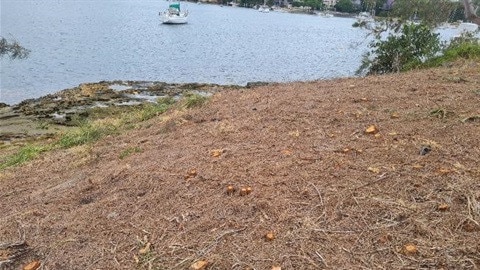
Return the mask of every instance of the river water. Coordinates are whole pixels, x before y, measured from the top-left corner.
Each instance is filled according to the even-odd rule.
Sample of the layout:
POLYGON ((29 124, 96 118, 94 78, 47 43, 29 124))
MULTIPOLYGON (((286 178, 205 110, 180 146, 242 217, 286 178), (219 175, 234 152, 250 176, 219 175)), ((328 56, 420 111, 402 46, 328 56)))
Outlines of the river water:
POLYGON ((10 40, 15 39, 31 51, 29 58, 22 60, 11 60, 5 57, 1 59, 0 103, 15 104, 25 99, 35 98, 86 82, 96 82, 104 80, 141 80, 164 81, 169 83, 182 82, 197 82, 244 85, 248 82, 258 81, 281 82, 353 76, 361 61, 361 55, 367 50, 366 31, 351 26, 356 20, 347 18, 326 18, 319 16, 278 12, 262 13, 252 9, 182 2, 182 6, 190 10, 189 23, 185 25, 162 25, 157 12, 164 10, 168 5, 167 1, 124 0, 1 0, 1 28, 0 35, 10 40))

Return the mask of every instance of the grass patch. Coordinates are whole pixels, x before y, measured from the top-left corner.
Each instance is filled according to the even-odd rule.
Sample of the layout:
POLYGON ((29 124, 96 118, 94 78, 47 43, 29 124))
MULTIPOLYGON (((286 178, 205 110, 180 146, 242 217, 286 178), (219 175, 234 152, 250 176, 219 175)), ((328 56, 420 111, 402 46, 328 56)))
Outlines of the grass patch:
POLYGON ((168 104, 160 103, 148 103, 150 104, 145 104, 141 110, 139 110, 138 116, 138 120, 141 121, 145 121, 153 118, 161 114, 162 114, 168 110, 169 106, 168 104))
POLYGON ((135 153, 139 153, 142 152, 142 149, 138 147, 129 147, 120 153, 119 158, 122 159, 123 159, 135 153))
POLYGON ((184 107, 189 108, 197 107, 201 106, 206 103, 206 102, 208 99, 208 97, 197 93, 189 92, 190 93, 186 93, 183 100, 184 107))
POLYGON ((22 148, 16 153, 6 158, 5 162, 0 163, 0 169, 4 169, 8 167, 16 166, 22 164, 35 158, 43 152, 49 150, 49 146, 43 146, 27 145, 22 148))
MULTIPOLYGON (((53 149, 63 148, 64 149, 92 143, 108 135, 118 134, 122 131, 136 128, 138 123, 148 120, 164 113, 176 102, 174 98, 168 97, 158 99, 156 103, 147 103, 136 106, 122 107, 95 108, 90 110, 82 116, 73 120, 74 127, 66 132, 59 135, 57 141, 41 147, 31 145, 21 148, 17 153, 7 156, 0 164, 1 169, 18 165, 33 159, 43 152, 53 149)), ((124 150, 120 155, 120 160, 134 153, 142 152, 141 148, 135 147, 124 150)), ((190 106, 192 106, 203 103, 202 99, 194 95, 191 99, 190 106)), ((39 124, 49 128, 43 122, 39 124)))
POLYGON ((90 123, 86 123, 81 126, 77 129, 69 132, 62 135, 58 142, 58 146, 62 148, 68 148, 76 146, 81 145, 95 141, 102 137, 105 133, 105 129, 102 127, 94 125, 90 123))

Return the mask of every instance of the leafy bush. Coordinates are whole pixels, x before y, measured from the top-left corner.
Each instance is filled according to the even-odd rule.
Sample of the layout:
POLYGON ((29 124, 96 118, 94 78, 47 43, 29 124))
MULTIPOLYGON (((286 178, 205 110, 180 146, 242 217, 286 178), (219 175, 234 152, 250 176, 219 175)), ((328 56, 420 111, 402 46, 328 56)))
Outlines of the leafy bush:
POLYGON ((431 59, 425 63, 425 67, 434 67, 443 65, 444 63, 451 62, 459 58, 468 59, 480 58, 480 40, 471 33, 465 33, 460 36, 454 39, 446 46, 443 49, 441 55, 438 56, 431 59))
POLYGON ((399 33, 390 33, 384 41, 379 35, 369 46, 372 50, 364 55, 360 68, 357 70, 357 74, 380 74, 404 71, 412 69, 420 66, 428 59, 432 58, 441 51, 441 43, 439 39, 439 34, 433 33, 428 26, 420 24, 410 24, 403 25, 399 33))

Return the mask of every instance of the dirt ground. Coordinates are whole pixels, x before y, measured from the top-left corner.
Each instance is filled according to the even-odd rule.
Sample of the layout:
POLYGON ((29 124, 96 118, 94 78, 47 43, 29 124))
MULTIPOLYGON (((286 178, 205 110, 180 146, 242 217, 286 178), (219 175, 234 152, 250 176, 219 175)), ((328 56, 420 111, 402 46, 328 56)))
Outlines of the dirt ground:
POLYGON ((109 137, 91 146, 47 153, 23 166, 0 172, 0 269, 19 269, 37 260, 41 269, 480 269, 480 63, 468 62, 451 67, 394 75, 269 85, 217 93, 202 107, 182 111, 174 110, 122 135, 109 137), (131 155, 121 158, 121 154, 135 148, 131 155))

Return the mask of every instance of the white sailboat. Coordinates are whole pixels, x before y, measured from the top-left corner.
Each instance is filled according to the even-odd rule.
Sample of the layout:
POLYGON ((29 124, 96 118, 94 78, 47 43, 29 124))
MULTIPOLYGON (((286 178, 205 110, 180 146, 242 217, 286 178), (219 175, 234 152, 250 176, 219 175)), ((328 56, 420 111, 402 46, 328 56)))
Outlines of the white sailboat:
POLYGON ((265 13, 269 13, 270 11, 270 7, 266 4, 266 0, 264 0, 264 4, 263 5, 258 7, 258 11, 265 13))
POLYGON ((179 2, 175 2, 170 4, 167 10, 163 12, 159 12, 160 18, 161 16, 162 23, 167 24, 184 24, 188 22, 188 10, 182 10, 179 2))
POLYGON ((269 13, 270 12, 270 8, 267 6, 260 6, 258 9, 258 11, 265 13, 269 13))

